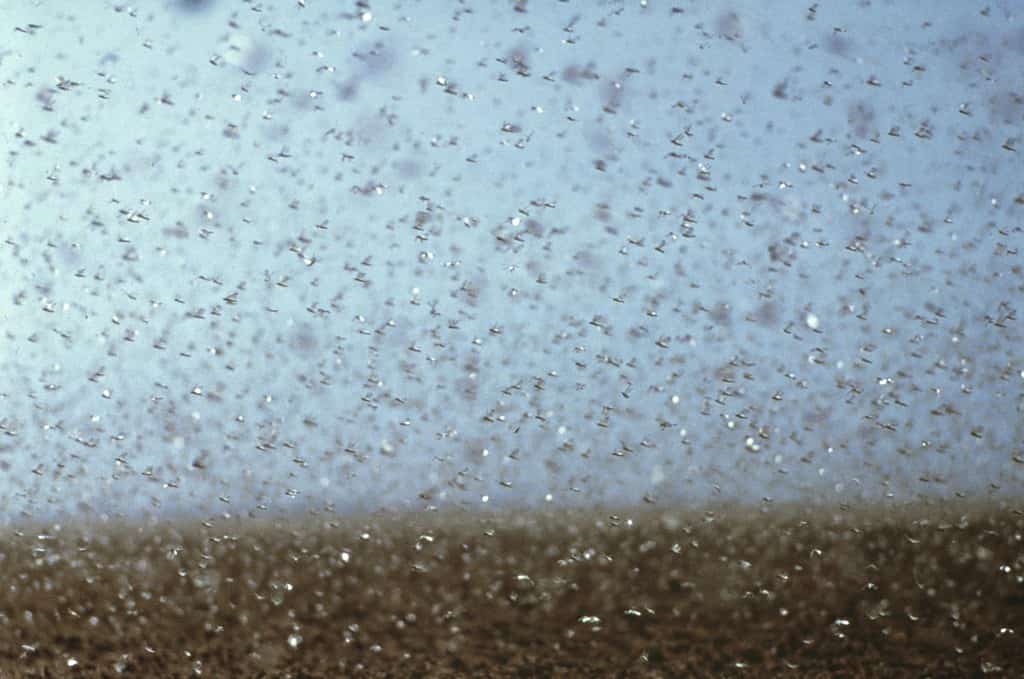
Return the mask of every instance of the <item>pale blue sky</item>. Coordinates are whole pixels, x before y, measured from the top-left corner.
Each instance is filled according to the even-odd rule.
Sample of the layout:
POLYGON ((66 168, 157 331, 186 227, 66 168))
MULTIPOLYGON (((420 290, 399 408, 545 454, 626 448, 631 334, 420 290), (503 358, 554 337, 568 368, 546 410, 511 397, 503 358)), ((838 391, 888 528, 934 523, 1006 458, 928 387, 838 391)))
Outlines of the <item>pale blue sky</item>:
POLYGON ((1024 345, 1016 308, 1022 288, 1024 21, 1016 3, 521 2, 265 3, 219 0, 157 3, 0 2, 7 37, 0 44, 0 125, 6 154, 0 175, 0 449, 2 506, 7 517, 74 512, 246 512, 332 502, 338 509, 539 503, 758 501, 802 497, 827 502, 1020 492, 1024 457, 1024 345))

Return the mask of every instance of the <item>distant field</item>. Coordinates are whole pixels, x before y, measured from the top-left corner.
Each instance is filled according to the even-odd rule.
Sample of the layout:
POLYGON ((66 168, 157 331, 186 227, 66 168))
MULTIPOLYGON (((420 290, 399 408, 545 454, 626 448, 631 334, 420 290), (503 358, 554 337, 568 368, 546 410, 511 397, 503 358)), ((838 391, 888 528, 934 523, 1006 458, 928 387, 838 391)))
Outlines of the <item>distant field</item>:
POLYGON ((317 514, 274 523, 223 519, 202 524, 115 525, 4 531, 0 541, 0 676, 293 676, 869 676, 1020 676, 1024 671, 1024 519, 1020 506, 981 507, 940 505, 871 513, 825 509, 729 510, 709 512, 632 510, 532 514, 444 514, 340 518, 317 514))

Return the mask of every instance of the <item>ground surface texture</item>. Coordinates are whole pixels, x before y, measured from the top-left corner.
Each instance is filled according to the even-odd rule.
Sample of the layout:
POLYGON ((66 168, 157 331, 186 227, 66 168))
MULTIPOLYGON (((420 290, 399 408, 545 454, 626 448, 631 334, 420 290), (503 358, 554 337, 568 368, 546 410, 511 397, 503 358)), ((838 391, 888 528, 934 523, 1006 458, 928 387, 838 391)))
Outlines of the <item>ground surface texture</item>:
POLYGON ((630 676, 1024 676, 1024 514, 1019 506, 961 507, 945 505, 866 511, 827 508, 719 511, 633 510, 545 513, 466 514, 456 512, 345 518, 316 513, 278 521, 221 517, 201 523, 91 522, 83 526, 8 527, 0 535, 0 676, 306 677, 630 676))

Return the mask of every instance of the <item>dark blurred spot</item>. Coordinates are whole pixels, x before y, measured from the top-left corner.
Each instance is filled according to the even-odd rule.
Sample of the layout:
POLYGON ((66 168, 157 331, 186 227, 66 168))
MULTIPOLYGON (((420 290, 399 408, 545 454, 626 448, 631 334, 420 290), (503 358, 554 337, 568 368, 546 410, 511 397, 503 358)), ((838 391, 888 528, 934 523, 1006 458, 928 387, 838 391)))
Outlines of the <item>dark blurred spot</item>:
POLYGON ((573 261, 582 268, 589 269, 595 269, 598 267, 599 263, 594 254, 587 250, 578 250, 573 257, 573 261))
POLYGON ((179 239, 186 239, 189 235, 187 228, 179 221, 174 227, 167 227, 162 230, 163 234, 166 236, 179 239))
POLYGON ((358 94, 358 84, 354 77, 341 83, 335 85, 336 95, 339 101, 352 101, 358 94))
POLYGON ((606 81, 601 84, 601 99, 605 112, 613 113, 620 108, 623 101, 625 85, 622 81, 615 80, 613 81, 606 81))
POLYGON ((993 123, 1012 124, 1024 117, 1024 97, 1021 93, 1010 91, 1006 91, 992 95, 988 101, 988 108, 993 123))
POLYGON ((414 159, 403 159, 395 162, 395 169, 403 179, 414 179, 422 175, 423 169, 421 163, 414 159))
POLYGON ((530 46, 522 43, 510 49, 503 55, 503 59, 506 65, 520 74, 528 74, 530 69, 529 58, 530 46))
POLYGON ((728 303, 720 302, 707 311, 711 317, 716 323, 723 324, 727 324, 731 323, 731 316, 732 308, 728 303))
POLYGON ((241 49, 240 59, 238 65, 245 72, 249 74, 255 74, 260 72, 267 68, 272 59, 271 51, 267 48, 261 45, 254 44, 241 49))
POLYGON ((571 64, 562 69, 561 75, 562 80, 571 84, 579 84, 584 80, 590 80, 598 78, 591 65, 582 66, 571 64))
POLYGON ((544 227, 537 221, 533 219, 527 219, 525 223, 525 233, 539 238, 544 236, 544 227))
POLYGON ((777 242, 769 245, 768 252, 770 261, 780 263, 788 267, 792 265, 796 258, 796 250, 789 244, 785 242, 777 242))
POLYGON ((827 410, 823 408, 816 408, 812 410, 803 411, 802 415, 803 423, 807 425, 819 425, 825 422, 829 419, 829 414, 827 410))
POLYGON ((865 100, 854 104, 849 107, 847 117, 848 123, 856 136, 863 138, 867 137, 874 131, 875 115, 874 109, 865 100))
POLYGON ((771 301, 766 301, 755 310, 751 316, 754 322, 763 325, 773 325, 777 324, 779 317, 779 311, 776 303, 771 301))
POLYGON ((834 31, 829 33, 824 42, 824 49, 829 53, 837 56, 848 57, 852 48, 852 44, 850 40, 841 34, 834 31))
POLYGON ((52 110, 54 99, 56 92, 53 88, 40 88, 36 94, 36 100, 43 105, 44 110, 52 110))
POLYGON ((716 19, 715 28, 718 35, 731 39, 737 39, 741 37, 742 31, 741 23, 738 14, 730 11, 722 14, 716 19))
POLYGON ((216 0, 176 0, 174 7, 182 12, 191 13, 200 13, 208 11, 216 4, 216 0))
POLYGON ((468 378, 458 378, 456 381, 456 388, 458 393, 467 401, 476 401, 478 397, 478 390, 476 381, 467 377, 468 378))
POLYGON ((361 75, 370 77, 379 76, 387 73, 395 67, 397 60, 397 55, 393 48, 380 42, 376 42, 368 49, 357 51, 353 56, 360 60, 362 66, 361 75))
POLYGON ((313 328, 310 324, 304 323, 295 327, 290 340, 290 348, 294 351, 306 355, 314 353, 318 346, 318 342, 313 328))

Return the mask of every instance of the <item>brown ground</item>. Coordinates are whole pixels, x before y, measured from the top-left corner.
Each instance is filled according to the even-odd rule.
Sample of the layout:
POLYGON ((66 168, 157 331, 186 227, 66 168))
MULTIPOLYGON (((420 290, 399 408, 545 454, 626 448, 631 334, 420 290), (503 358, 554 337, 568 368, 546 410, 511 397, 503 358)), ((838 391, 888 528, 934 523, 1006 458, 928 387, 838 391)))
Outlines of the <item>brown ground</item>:
POLYGON ((100 528, 3 529, 0 542, 0 676, 291 676, 974 676, 1024 676, 1024 511, 1010 507, 980 509, 945 506, 875 513, 824 510, 756 512, 629 511, 594 513, 468 515, 455 513, 349 519, 318 515, 278 523, 221 519, 202 525, 110 525, 100 528))

